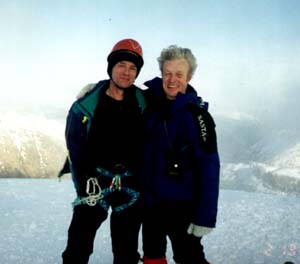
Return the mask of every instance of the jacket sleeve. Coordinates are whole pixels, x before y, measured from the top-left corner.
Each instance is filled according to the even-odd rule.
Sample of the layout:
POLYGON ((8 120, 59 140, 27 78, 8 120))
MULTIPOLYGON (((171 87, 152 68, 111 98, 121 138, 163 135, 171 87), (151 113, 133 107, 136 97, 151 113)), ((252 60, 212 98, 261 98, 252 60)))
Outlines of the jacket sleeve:
POLYGON ((194 203, 195 207, 194 224, 206 227, 215 227, 216 223, 218 207, 219 185, 220 163, 217 147, 217 140, 214 121, 210 114, 205 110, 204 110, 197 114, 196 126, 195 141, 193 158, 194 156, 194 171, 195 175, 194 192, 194 203))
POLYGON ((76 111, 76 101, 71 108, 68 114, 65 133, 66 143, 68 151, 68 160, 73 182, 77 193, 80 196, 86 196, 86 183, 88 168, 87 143, 87 125, 83 115, 80 111, 76 111))

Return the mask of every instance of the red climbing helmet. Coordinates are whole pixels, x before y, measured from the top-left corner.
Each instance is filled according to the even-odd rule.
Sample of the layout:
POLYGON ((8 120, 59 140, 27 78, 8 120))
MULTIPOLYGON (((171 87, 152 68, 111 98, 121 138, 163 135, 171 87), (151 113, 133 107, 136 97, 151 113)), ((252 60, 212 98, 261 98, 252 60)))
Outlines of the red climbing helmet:
POLYGON ((144 63, 143 58, 143 53, 141 45, 135 40, 133 39, 123 39, 116 43, 107 58, 108 64, 107 72, 111 78, 111 73, 112 69, 117 62, 124 60, 129 61, 135 64, 137 68, 137 77, 144 63))
POLYGON ((123 39, 115 44, 111 52, 108 56, 108 62, 113 54, 114 53, 120 51, 130 51, 136 53, 137 56, 140 57, 141 60, 143 60, 143 53, 141 45, 135 40, 133 39, 123 39))

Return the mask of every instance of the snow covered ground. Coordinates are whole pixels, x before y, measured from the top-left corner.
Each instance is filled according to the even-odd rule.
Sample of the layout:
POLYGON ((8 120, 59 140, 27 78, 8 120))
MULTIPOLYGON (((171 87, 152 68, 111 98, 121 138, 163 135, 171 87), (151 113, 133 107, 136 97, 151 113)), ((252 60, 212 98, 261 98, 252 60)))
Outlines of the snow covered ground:
MULTIPOLYGON (((262 194, 238 191, 222 190, 220 194, 218 225, 214 232, 204 238, 203 242, 208 260, 215 264, 282 264, 286 261, 292 261, 296 264, 300 264, 300 196, 262 194)), ((73 186, 71 180, 64 180, 60 183, 56 180, 34 179, 0 179, 0 263, 9 264, 52 264, 61 263, 60 255, 66 245, 67 231, 72 212, 71 205, 74 195, 73 186)), ((108 224, 108 220, 97 233, 94 252, 90 260, 90 264, 112 264, 112 259, 108 224)), ((168 256, 171 264, 171 253, 169 249, 168 256)))

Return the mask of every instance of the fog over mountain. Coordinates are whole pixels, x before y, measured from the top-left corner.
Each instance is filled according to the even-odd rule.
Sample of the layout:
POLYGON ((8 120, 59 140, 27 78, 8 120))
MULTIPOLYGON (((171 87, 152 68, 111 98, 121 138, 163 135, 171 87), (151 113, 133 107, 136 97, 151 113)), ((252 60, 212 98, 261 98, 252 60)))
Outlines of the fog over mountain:
POLYGON ((283 192, 300 194, 300 137, 297 129, 287 126, 279 128, 275 127, 270 128, 265 123, 246 115, 237 114, 229 116, 216 116, 219 150, 222 163, 221 178, 221 188, 235 189, 251 191, 274 192, 283 192))

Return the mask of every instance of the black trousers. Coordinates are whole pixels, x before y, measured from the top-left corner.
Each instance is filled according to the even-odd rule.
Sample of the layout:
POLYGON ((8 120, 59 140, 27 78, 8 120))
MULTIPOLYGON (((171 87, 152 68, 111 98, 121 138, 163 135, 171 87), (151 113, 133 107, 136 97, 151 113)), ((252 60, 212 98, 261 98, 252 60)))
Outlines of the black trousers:
MULTIPOLYGON (((93 206, 83 205, 79 205, 74 207, 73 215, 68 232, 68 237, 67 246, 62 255, 63 260, 63 264, 84 264, 88 263, 89 258, 93 251, 94 238, 98 229, 106 219, 108 215, 107 211, 103 209, 100 205, 93 206)), ((112 212, 110 219, 111 238, 112 242, 112 248, 114 259, 113 264, 122 264, 126 263, 130 264, 134 264, 138 263, 140 256, 138 252, 138 239, 141 223, 140 206, 138 202, 133 205, 119 212, 112 212)))
POLYGON ((173 252, 174 262, 182 264, 207 264, 207 263, 201 242, 201 238, 198 238, 192 235, 187 234, 187 230, 192 218, 191 215, 192 211, 189 203, 181 202, 169 202, 167 203, 163 203, 157 204, 145 209, 142 232, 143 232, 143 250, 145 256, 151 259, 156 259, 164 257, 166 255, 167 245, 167 236, 170 239, 173 252))

